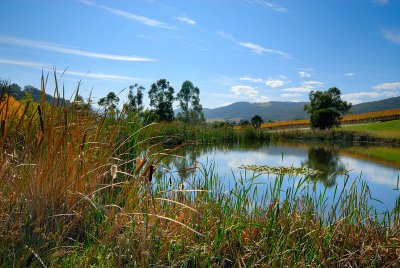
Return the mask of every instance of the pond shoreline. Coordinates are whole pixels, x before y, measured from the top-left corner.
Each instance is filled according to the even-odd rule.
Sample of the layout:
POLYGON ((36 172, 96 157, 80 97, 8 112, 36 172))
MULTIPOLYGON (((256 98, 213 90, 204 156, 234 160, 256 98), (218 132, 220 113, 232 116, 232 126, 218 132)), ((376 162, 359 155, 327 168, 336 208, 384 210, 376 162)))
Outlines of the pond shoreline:
POLYGON ((313 130, 297 129, 274 131, 264 129, 260 129, 249 126, 239 128, 228 125, 219 126, 195 125, 189 125, 178 122, 160 123, 157 127, 145 130, 144 138, 157 136, 166 138, 165 143, 171 145, 177 145, 189 142, 193 142, 201 144, 212 144, 221 142, 263 141, 288 141, 292 140, 305 141, 336 141, 342 143, 359 143, 382 144, 388 144, 394 146, 400 146, 400 138, 384 137, 364 132, 341 130, 313 130))

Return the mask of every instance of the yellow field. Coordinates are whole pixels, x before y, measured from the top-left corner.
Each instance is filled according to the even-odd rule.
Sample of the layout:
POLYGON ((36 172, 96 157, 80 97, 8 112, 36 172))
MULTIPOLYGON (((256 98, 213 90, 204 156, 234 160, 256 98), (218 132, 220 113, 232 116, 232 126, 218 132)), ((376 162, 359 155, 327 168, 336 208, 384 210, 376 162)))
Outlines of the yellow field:
POLYGON ((23 110, 19 101, 15 100, 12 96, 8 96, 7 98, 6 96, 6 101, 0 101, 0 119, 3 120, 7 119, 11 119, 15 116, 17 120, 18 119, 22 116, 23 110))
MULTIPOLYGON (((400 119, 400 107, 399 109, 385 110, 384 111, 372 112, 357 114, 350 114, 343 117, 341 121, 344 124, 349 124, 365 122, 370 122, 374 121, 387 120, 400 119)), ((260 128, 266 128, 270 129, 279 128, 307 127, 308 127, 310 122, 306 119, 301 120, 290 120, 282 121, 267 123, 263 123, 260 128)))

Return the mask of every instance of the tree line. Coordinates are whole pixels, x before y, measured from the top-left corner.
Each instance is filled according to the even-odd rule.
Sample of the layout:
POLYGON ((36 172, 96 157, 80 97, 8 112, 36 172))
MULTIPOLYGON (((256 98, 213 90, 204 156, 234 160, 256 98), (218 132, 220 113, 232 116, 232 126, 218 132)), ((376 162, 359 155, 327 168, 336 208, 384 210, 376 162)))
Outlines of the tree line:
MULTIPOLYGON (((200 123, 205 122, 203 108, 200 102, 200 89, 194 85, 191 81, 187 80, 183 83, 178 93, 174 96, 175 90, 166 79, 160 79, 151 85, 148 95, 150 102, 150 109, 144 109, 143 99, 145 88, 141 85, 136 84, 129 86, 128 101, 123 104, 123 111, 128 115, 134 115, 147 121, 163 121, 170 122, 176 119, 188 123, 200 123), (176 117, 173 110, 173 105, 174 101, 178 101, 180 110, 176 117)), ((304 106, 304 110, 310 115, 311 128, 328 129, 339 126, 342 114, 348 114, 353 104, 341 100, 341 92, 337 87, 332 87, 325 91, 311 91, 309 94, 310 103, 304 106)), ((17 83, 12 84, 5 80, 0 79, 0 88, 8 88, 6 93, 18 100, 24 99, 30 101, 40 102, 42 98, 42 91, 30 85, 25 86, 23 90, 17 83)), ((97 104, 108 114, 112 117, 119 113, 118 105, 120 100, 116 93, 111 91, 104 97, 100 98, 97 104)), ((91 103, 90 98, 86 103, 81 96, 76 95, 74 101, 86 110, 91 110, 91 103)), ((251 123, 256 129, 260 127, 263 122, 262 116, 256 115, 251 119, 251 123)), ((52 95, 45 94, 45 101, 51 103, 53 99, 52 95)), ((251 124, 246 120, 239 123, 241 125, 246 125, 251 124)), ((64 101, 69 105, 70 101, 64 101)))
MULTIPOLYGON (((160 79, 152 84, 148 92, 148 96, 150 101, 150 109, 145 109, 143 102, 145 89, 142 85, 134 84, 129 86, 128 98, 127 102, 123 104, 123 112, 129 116, 133 115, 143 119, 146 118, 146 121, 165 121, 170 122, 176 119, 188 123, 200 123, 205 122, 203 108, 200 102, 200 89, 188 80, 183 83, 178 93, 174 96, 175 90, 166 79, 160 79), (173 103, 177 100, 180 110, 175 117, 173 108, 173 103)), ((41 102, 42 95, 42 91, 30 85, 25 86, 23 89, 16 83, 12 83, 0 78, 0 84, 1 88, 7 88, 6 93, 18 100, 26 99, 37 102, 41 102)), ((112 117, 119 113, 119 105, 120 99, 115 92, 110 91, 107 95, 99 99, 97 103, 104 111, 107 114, 112 117)), ((76 95, 73 102, 79 105, 86 110, 92 110, 90 97, 86 102, 82 96, 76 95)), ((51 103, 53 99, 52 95, 46 94, 46 102, 51 103)), ((70 101, 65 102, 69 105, 70 101)))
MULTIPOLYGON (((151 109, 144 109, 143 98, 145 89, 142 85, 134 84, 129 87, 128 100, 123 106, 123 110, 128 114, 134 114, 140 117, 152 120, 172 122, 175 119, 188 123, 196 123, 205 122, 205 118, 203 112, 203 108, 200 102, 200 89, 194 85, 191 81, 184 81, 176 96, 174 96, 175 90, 166 79, 159 79, 158 81, 152 84, 148 93, 148 97, 150 101, 150 105, 151 109), (180 110, 176 117, 173 110, 173 105, 174 101, 178 101, 180 110)), ((119 97, 113 92, 109 92, 105 97, 100 98, 97 104, 110 114, 113 114, 118 112, 119 97)))

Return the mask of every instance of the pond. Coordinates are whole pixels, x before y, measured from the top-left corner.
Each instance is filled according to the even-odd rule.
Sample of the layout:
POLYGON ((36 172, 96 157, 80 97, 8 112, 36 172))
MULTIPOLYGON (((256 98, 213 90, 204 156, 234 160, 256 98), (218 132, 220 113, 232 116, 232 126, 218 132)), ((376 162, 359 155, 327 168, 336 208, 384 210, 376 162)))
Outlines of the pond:
MULTIPOLYGON (((235 178, 257 176, 256 180, 258 189, 257 198, 262 198, 262 196, 277 176, 276 174, 260 174, 260 172, 241 169, 241 165, 259 165, 271 167, 305 167, 322 172, 317 175, 309 176, 309 180, 313 182, 318 192, 326 190, 327 197, 332 198, 337 184, 337 189, 343 189, 359 178, 367 182, 372 198, 371 204, 380 212, 393 209, 400 194, 399 184, 400 170, 400 158, 396 159, 396 155, 400 155, 400 148, 377 146, 362 146, 357 144, 350 146, 341 146, 334 144, 297 143, 256 143, 227 144, 208 146, 191 146, 174 153, 185 157, 169 156, 163 160, 164 168, 158 170, 176 181, 182 181, 189 185, 192 178, 199 174, 199 170, 192 167, 214 165, 220 181, 227 191, 235 184, 235 178), (349 179, 345 186, 347 175, 349 179), (382 152, 378 156, 376 152, 382 152)), ((282 189, 293 186, 293 180, 301 180, 302 175, 293 176, 285 175, 282 189)))

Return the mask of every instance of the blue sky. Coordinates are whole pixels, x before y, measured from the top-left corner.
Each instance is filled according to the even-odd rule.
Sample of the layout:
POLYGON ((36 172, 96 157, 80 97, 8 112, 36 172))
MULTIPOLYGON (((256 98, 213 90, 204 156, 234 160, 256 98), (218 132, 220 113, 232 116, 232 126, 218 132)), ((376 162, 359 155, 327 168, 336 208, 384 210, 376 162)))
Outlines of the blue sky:
MULTIPOLYGON (((128 86, 135 83, 141 84, 147 89, 159 78, 167 78, 178 92, 184 80, 191 80, 201 91, 201 101, 204 107, 212 108, 239 101, 261 102, 270 101, 307 101, 309 90, 324 90, 334 86, 341 90, 345 99, 354 103, 377 100, 400 95, 400 0, 300 0, 283 1, 245 0, 189 0, 185 1, 137 0, 108 1, 104 0, 2 0, 0 12, 0 77, 22 85, 30 84, 39 87, 41 71, 50 72, 55 67, 64 85, 67 96, 71 96, 81 79, 81 94, 86 98, 91 90, 94 98, 104 97, 109 91, 120 92, 121 100, 126 100, 128 86)), ((52 94, 53 84, 49 82, 47 90, 52 94)))

